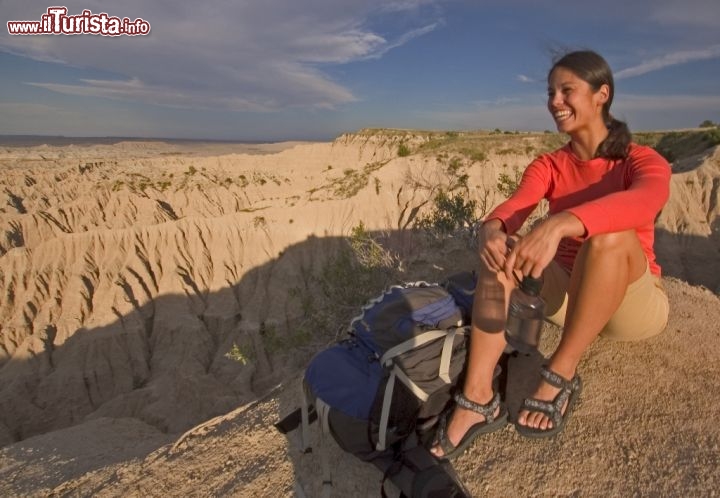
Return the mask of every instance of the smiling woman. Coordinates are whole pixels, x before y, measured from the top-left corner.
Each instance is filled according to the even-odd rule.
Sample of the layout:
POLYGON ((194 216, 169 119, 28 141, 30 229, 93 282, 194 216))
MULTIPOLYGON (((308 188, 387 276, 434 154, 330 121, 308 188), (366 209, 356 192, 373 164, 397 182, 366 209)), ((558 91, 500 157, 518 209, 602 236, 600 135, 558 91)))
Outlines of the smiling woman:
POLYGON ((632 143, 627 125, 613 118, 609 110, 614 96, 613 76, 607 62, 595 52, 580 51, 566 54, 553 65, 548 75, 548 109, 559 131, 569 134, 570 142, 554 152, 540 156, 527 167, 516 193, 489 214, 481 227, 479 245, 480 267, 472 316, 473 320, 466 380, 460 402, 433 451, 439 457, 455 457, 479 434, 498 429, 488 421, 505 409, 492 404, 497 397, 492 385, 493 371, 507 345, 503 330, 507 321, 508 299, 521 275, 544 279, 541 297, 546 301, 545 318, 563 328, 561 342, 540 371, 541 380, 533 396, 525 400, 515 422, 517 431, 525 437, 549 437, 561 432, 583 388, 577 370, 583 353, 599 335, 616 340, 640 340, 659 334, 668 322, 669 302, 660 282, 660 269, 654 254, 654 219, 669 197, 670 167, 655 150, 632 143), (542 198, 549 202, 549 216, 522 237, 515 235, 542 198))
POLYGON ((614 84, 612 72, 606 61, 596 53, 587 51, 569 53, 555 64, 548 77, 548 109, 555 119, 558 131, 571 134, 572 130, 580 130, 584 127, 596 127, 592 134, 599 137, 605 137, 600 145, 591 144, 591 149, 583 152, 584 159, 590 159, 597 149, 598 156, 616 159, 626 157, 631 135, 626 124, 611 115, 610 110, 614 95, 614 84))

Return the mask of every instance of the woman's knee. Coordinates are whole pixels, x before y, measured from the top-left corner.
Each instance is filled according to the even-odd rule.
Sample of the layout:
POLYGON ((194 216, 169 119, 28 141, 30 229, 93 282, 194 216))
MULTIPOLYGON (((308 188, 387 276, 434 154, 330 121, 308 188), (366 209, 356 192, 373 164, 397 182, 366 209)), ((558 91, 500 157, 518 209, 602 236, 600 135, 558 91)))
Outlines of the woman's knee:
POLYGON ((602 265, 609 269, 609 264, 614 268, 625 268, 617 263, 626 262, 627 266, 629 282, 633 282, 643 274, 647 267, 647 258, 635 231, 631 229, 626 231, 598 234, 588 238, 584 243, 578 255, 583 264, 602 265))
POLYGON ((583 244, 588 250, 605 252, 610 251, 620 251, 625 252, 629 250, 641 249, 637 235, 635 230, 625 230, 627 231, 598 234, 589 237, 583 244))

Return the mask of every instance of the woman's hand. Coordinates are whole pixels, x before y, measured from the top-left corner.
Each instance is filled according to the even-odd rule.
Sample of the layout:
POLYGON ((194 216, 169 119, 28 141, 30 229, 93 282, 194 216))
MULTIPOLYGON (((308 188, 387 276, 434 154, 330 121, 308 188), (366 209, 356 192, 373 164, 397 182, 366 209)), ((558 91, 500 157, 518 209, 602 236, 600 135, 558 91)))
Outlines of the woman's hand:
POLYGON ((491 270, 497 272, 503 271, 508 251, 508 236, 503 230, 503 225, 501 221, 497 219, 492 219, 482 224, 479 233, 479 255, 482 262, 491 270))
POLYGON ((571 213, 561 212, 546 219, 533 229, 526 235, 517 241, 505 260, 503 270, 508 278, 511 279, 513 270, 518 270, 525 276, 529 275, 538 279, 542 274, 543 270, 547 267, 554 257, 561 239, 570 236, 580 236, 585 234, 585 228, 581 221, 571 213))

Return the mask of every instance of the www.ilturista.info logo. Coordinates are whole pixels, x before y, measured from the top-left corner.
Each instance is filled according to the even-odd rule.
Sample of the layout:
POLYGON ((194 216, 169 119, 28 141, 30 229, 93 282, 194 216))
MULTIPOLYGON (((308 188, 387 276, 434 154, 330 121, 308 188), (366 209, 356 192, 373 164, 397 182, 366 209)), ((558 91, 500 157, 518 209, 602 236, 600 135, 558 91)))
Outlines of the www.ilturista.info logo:
POLYGON ((106 36, 118 36, 125 35, 132 36, 150 34, 150 23, 139 17, 133 21, 126 17, 122 18, 110 16, 106 13, 94 14, 89 10, 83 10, 82 15, 67 15, 67 8, 63 6, 48 7, 47 13, 42 15, 40 21, 7 21, 9 35, 71 35, 88 34, 106 36))

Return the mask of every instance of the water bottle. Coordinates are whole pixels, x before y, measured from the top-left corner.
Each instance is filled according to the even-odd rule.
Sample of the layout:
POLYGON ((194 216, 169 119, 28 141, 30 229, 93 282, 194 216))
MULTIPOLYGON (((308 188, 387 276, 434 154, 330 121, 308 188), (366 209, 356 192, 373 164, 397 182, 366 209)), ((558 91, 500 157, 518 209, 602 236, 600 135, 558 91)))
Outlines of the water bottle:
POLYGON ((545 307, 545 302, 539 295, 542 285, 542 280, 529 276, 525 276, 519 286, 511 292, 508 311, 508 316, 505 329, 505 338, 509 345, 519 352, 529 354, 537 350, 542 329, 545 307))

